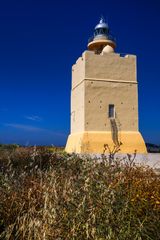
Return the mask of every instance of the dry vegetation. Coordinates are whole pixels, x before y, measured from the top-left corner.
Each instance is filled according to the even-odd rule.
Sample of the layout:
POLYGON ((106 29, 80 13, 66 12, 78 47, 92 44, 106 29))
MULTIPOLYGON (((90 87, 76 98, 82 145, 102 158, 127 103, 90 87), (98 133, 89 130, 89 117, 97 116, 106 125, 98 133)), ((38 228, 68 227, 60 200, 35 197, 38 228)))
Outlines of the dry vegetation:
POLYGON ((87 157, 81 158, 75 155, 68 155, 62 151, 58 151, 47 148, 17 148, 9 149, 1 149, 0 152, 0 224, 0 238, 8 240, 10 239, 31 240, 50 240, 83 240, 87 239, 102 240, 106 239, 111 240, 152 240, 160 240, 160 176, 155 174, 151 168, 136 167, 129 155, 124 165, 121 160, 115 158, 110 160, 103 156, 101 161, 87 157))

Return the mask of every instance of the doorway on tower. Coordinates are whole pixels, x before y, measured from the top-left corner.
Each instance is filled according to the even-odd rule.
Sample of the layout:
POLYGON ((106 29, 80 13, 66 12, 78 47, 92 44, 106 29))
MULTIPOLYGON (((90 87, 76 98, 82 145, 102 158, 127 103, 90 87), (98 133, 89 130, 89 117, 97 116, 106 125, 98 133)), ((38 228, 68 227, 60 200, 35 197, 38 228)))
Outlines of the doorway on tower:
POLYGON ((109 104, 108 113, 108 117, 113 119, 114 117, 115 119, 115 108, 114 104, 109 104))

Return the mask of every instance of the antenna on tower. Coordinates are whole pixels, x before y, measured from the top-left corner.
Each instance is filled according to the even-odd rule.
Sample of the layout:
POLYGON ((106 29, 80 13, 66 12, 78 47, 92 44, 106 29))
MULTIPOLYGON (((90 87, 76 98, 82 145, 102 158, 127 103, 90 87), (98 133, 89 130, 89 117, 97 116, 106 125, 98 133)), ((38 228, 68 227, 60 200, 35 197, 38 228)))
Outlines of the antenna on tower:
POLYGON ((105 21, 103 14, 101 14, 100 23, 104 23, 105 21))

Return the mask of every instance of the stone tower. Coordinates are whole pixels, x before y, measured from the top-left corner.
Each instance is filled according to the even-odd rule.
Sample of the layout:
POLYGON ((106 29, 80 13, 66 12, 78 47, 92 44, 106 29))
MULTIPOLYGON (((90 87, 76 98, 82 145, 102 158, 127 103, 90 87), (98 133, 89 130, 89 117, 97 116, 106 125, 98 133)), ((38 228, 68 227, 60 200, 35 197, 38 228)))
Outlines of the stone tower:
POLYGON ((102 17, 99 23, 95 28, 94 35, 89 41, 88 46, 88 50, 83 53, 72 67, 72 79, 71 102, 71 133, 68 138, 66 146, 66 152, 87 153, 103 153, 106 145, 112 150, 115 146, 119 148, 121 153, 132 153, 136 151, 139 153, 146 153, 146 147, 143 139, 138 129, 138 98, 137 83, 136 60, 136 55, 122 55, 114 52, 116 45, 115 41, 111 34, 108 26, 102 17))

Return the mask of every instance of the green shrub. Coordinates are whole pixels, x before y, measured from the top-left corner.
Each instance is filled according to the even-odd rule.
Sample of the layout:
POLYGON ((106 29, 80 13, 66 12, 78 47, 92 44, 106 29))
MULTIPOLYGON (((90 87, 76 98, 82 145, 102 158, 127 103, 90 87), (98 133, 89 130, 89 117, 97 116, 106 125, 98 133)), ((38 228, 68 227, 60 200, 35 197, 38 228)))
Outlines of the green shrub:
POLYGON ((100 240, 106 239, 111 240, 123 240, 127 239, 138 240, 142 239, 147 240, 155 239, 160 239, 160 176, 155 173, 152 169, 145 167, 138 167, 127 157, 125 163, 115 157, 111 163, 104 155, 101 159, 92 159, 88 156, 84 157, 80 157, 74 154, 70 155, 62 152, 55 152, 44 149, 29 148, 27 149, 20 149, 9 155, 10 161, 3 163, 3 170, 0 176, 1 189, 0 200, 0 215, 1 239, 32 239, 79 240, 89 239, 100 240))

